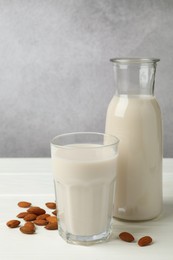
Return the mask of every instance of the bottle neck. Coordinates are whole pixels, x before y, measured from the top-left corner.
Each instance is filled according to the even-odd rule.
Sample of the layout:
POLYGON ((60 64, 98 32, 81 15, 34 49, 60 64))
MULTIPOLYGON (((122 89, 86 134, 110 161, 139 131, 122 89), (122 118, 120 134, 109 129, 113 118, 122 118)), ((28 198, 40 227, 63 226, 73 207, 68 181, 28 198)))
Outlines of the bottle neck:
POLYGON ((156 62, 144 62, 141 60, 137 62, 121 62, 115 62, 112 60, 114 63, 114 70, 116 89, 116 95, 154 95, 155 76, 156 70, 156 62))

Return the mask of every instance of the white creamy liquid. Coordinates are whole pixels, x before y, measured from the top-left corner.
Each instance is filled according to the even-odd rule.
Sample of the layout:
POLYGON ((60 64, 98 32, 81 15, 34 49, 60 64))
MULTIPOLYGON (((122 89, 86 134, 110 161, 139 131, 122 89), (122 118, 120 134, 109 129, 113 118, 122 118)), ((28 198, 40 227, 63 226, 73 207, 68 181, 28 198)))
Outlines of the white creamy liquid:
POLYGON ((93 145, 84 144, 80 144, 81 148, 70 151, 67 149, 57 149, 53 155, 53 168, 58 208, 58 216, 60 220, 60 224, 61 228, 64 232, 74 234, 72 235, 87 236, 91 236, 95 234, 99 234, 108 230, 110 225, 110 221, 113 213, 113 202, 116 171, 115 173, 116 155, 111 147, 104 149, 100 148, 94 149, 95 148, 90 149, 93 145), (89 149, 82 149, 82 146, 87 146, 89 149))
POLYGON ((155 217, 160 213, 162 205, 162 125, 160 111, 157 101, 153 96, 127 96, 114 96, 108 108, 106 124, 106 133, 115 135, 120 139, 119 150, 118 165, 116 181, 115 198, 115 205, 114 216, 122 219, 131 220, 147 220, 155 217))

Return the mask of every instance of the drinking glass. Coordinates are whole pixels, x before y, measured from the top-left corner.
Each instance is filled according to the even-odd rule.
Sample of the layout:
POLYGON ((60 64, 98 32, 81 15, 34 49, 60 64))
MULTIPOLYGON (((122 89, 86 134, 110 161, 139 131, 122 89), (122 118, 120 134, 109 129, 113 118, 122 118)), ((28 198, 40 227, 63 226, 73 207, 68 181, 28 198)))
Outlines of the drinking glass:
POLYGON ((116 163, 118 152, 118 147, 119 141, 117 137, 101 133, 87 132, 78 132, 76 133, 63 134, 55 137, 51 142, 51 151, 56 200, 57 206, 58 229, 61 237, 70 243, 82 244, 86 245, 104 241, 111 235, 111 225, 113 212, 114 196, 116 173, 116 163))

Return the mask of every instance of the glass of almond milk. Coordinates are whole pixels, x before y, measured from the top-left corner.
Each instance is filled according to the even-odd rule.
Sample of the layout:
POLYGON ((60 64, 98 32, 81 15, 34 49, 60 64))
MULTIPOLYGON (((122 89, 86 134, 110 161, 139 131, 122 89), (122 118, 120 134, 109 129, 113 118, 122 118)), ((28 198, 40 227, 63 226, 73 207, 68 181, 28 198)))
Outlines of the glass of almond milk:
POLYGON ((51 143, 51 153, 52 159, 55 190, 58 214, 58 227, 60 236, 68 242, 71 243, 87 245, 98 242, 102 242, 108 239, 111 233, 111 225, 113 213, 114 195, 116 172, 116 163, 118 152, 119 139, 114 136, 106 134, 90 132, 79 132, 77 133, 72 133, 56 136, 51 143))

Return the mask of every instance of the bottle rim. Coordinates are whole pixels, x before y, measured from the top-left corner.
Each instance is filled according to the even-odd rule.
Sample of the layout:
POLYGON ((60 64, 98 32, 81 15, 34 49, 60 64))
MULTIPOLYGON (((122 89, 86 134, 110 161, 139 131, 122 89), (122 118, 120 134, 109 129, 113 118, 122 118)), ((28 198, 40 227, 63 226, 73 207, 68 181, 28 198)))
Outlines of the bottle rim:
POLYGON ((160 61, 160 59, 158 58, 111 58, 110 61, 116 64, 133 64, 148 63, 156 63, 160 61))

